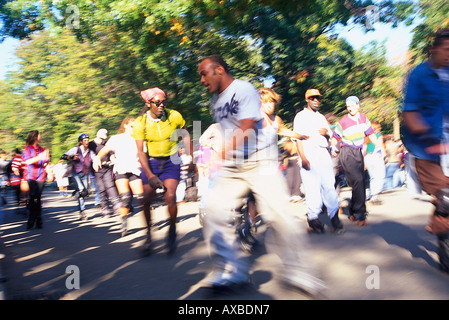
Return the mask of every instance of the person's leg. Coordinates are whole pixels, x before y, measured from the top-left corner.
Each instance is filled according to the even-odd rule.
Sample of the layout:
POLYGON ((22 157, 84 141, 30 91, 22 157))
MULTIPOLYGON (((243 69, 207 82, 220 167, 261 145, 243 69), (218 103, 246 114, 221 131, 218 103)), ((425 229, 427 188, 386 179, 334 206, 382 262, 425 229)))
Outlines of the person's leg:
POLYGON ((75 174, 74 172, 73 176, 76 186, 79 206, 80 212, 84 210, 84 207, 81 205, 84 205, 84 201, 80 194, 80 193, 82 189, 80 188, 84 188, 81 179, 81 174, 75 174))
POLYGON ((101 169, 97 172, 94 173, 95 177, 94 181, 96 196, 95 204, 100 204, 102 212, 105 216, 110 214, 109 205, 109 200, 107 196, 106 189, 106 187, 103 179, 104 177, 104 173, 101 169), (97 193, 99 198, 98 200, 97 198, 97 193))
POLYGON ((440 265, 440 270, 449 273, 449 242, 448 238, 449 226, 449 178, 444 173, 439 163, 420 159, 415 159, 415 166, 417 174, 423 190, 433 196, 434 198, 433 202, 435 206, 434 212, 426 229, 437 236, 438 246, 438 253, 440 265))
POLYGON ((115 179, 111 168, 107 168, 107 169, 102 178, 104 186, 106 191, 107 199, 111 202, 114 213, 118 213, 120 206, 119 191, 118 193, 117 187, 115 183, 115 179))
POLYGON ((366 196, 364 172, 364 164, 363 157, 360 150, 349 147, 343 147, 340 152, 340 161, 346 177, 351 187, 352 194, 350 208, 351 215, 355 217, 356 220, 365 221, 366 213, 366 196))
POLYGON ((33 180, 29 179, 28 181, 29 191, 29 201, 28 205, 29 211, 29 215, 27 225, 27 229, 29 229, 33 227, 36 221, 37 215, 37 201, 38 189, 37 182, 33 180))
POLYGON ((37 182, 36 207, 37 212, 36 219, 36 224, 37 228, 42 228, 42 203, 41 198, 45 183, 43 182, 37 182))
POLYGON ((235 167, 225 167, 216 178, 214 184, 208 194, 205 204, 206 214, 203 221, 204 225, 203 231, 205 240, 210 248, 214 272, 211 281, 212 286, 219 286, 230 281, 234 283, 238 283, 247 282, 249 277, 249 264, 245 256, 243 256, 238 243, 234 227, 230 225, 233 218, 234 210, 242 205, 243 199, 249 192, 248 183, 244 180, 241 170, 235 167))
POLYGON ((282 270, 278 273, 288 284, 298 287, 311 293, 316 293, 324 289, 324 285, 322 281, 316 277, 316 270, 310 258, 307 248, 308 244, 308 240, 305 233, 305 228, 300 225, 300 219, 294 211, 294 207, 289 202, 287 186, 285 180, 277 170, 275 162, 265 161, 259 163, 256 168, 250 169, 245 172, 245 180, 248 181, 250 188, 254 194, 261 215, 272 231, 271 236, 266 239, 267 248, 278 255, 282 262, 282 270))
POLYGON ((311 162, 311 167, 309 171, 301 167, 301 174, 306 197, 305 197, 308 210, 307 215, 307 219, 309 226, 309 231, 319 233, 324 233, 324 227, 319 219, 319 214, 321 213, 323 204, 321 196, 320 183, 319 168, 315 162, 311 162))

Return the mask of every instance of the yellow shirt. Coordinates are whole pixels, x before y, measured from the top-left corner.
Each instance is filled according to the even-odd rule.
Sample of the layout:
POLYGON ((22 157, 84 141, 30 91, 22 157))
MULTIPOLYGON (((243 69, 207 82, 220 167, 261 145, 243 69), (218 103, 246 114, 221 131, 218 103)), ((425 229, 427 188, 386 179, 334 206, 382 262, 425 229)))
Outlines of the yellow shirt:
POLYGON ((153 119, 149 113, 149 111, 135 120, 133 130, 133 137, 137 140, 146 140, 148 148, 148 155, 154 157, 164 157, 172 155, 178 151, 177 142, 178 135, 174 130, 182 128, 185 126, 185 121, 182 116, 178 111, 165 108, 165 115, 158 121, 153 119))

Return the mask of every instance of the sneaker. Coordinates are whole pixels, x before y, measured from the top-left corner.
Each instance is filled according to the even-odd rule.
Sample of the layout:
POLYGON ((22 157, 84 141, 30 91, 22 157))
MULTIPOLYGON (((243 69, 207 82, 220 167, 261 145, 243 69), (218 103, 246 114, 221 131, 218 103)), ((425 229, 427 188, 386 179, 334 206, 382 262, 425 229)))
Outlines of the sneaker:
POLYGON ((224 294, 235 293, 250 289, 252 287, 252 283, 250 277, 246 275, 240 275, 238 276, 234 274, 220 274, 216 273, 212 278, 212 279, 208 281, 210 288, 214 294, 224 294))
POLYGON ((355 222, 356 225, 361 226, 366 226, 367 224, 367 217, 366 219, 367 213, 363 214, 354 214, 349 216, 349 218, 350 220, 355 222))
POLYGON ((87 220, 87 216, 85 212, 83 211, 85 210, 81 210, 80 213, 80 220, 87 220))
POLYGON ((383 203, 383 201, 377 196, 373 196, 371 200, 369 202, 373 205, 382 205, 383 203))
POLYGON ((313 298, 318 299, 324 299, 324 292, 326 289, 324 282, 320 279, 312 275, 298 270, 292 271, 285 271, 281 276, 281 281, 285 286, 301 292, 313 298))
POLYGON ((332 227, 331 229, 331 233, 334 233, 338 235, 343 234, 345 231, 343 225, 340 220, 338 216, 338 214, 335 214, 333 218, 331 220, 332 227))
POLYGON ((309 220, 308 219, 308 224, 309 226, 307 230, 310 233, 316 233, 320 234, 325 233, 324 226, 318 218, 317 219, 309 220))

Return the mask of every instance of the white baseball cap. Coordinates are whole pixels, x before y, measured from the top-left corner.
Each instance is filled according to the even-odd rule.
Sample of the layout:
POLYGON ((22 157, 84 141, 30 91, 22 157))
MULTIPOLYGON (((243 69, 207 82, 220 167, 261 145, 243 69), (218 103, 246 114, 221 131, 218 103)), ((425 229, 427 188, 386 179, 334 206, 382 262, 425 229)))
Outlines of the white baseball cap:
POLYGON ((107 138, 107 130, 103 128, 99 130, 98 131, 96 135, 98 138, 105 139, 107 138))

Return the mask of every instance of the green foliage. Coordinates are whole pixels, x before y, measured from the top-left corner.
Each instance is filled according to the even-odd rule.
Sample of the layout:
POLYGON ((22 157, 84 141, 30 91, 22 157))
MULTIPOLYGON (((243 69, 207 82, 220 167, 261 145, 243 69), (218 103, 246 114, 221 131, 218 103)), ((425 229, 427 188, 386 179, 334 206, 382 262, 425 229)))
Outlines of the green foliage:
MULTIPOLYGON (((304 91, 313 86, 324 92, 323 112, 341 113, 344 108, 344 99, 349 95, 359 95, 367 106, 373 106, 373 116, 382 118, 389 125, 394 117, 400 96, 396 83, 402 75, 396 68, 387 65, 383 45, 374 44, 364 50, 356 51, 348 44, 331 33, 337 24, 347 24, 351 18, 362 26, 366 24, 365 8, 373 1, 308 0, 292 1, 264 0, 103 0, 99 1, 85 0, 43 0, 37 3, 20 0, 0 0, 0 14, 4 23, 0 34, 26 39, 17 51, 21 68, 9 77, 0 90, 1 115, 5 128, 0 134, 0 142, 11 141, 11 145, 22 144, 28 130, 37 129, 43 131, 45 146, 51 148, 53 157, 57 158, 65 151, 76 144, 79 134, 85 132, 93 136, 99 128, 105 127, 113 135, 125 116, 136 116, 143 105, 139 92, 150 87, 159 87, 167 93, 170 107, 179 110, 191 128, 194 120, 201 120, 203 130, 212 122, 209 110, 210 96, 200 83, 197 68, 198 62, 207 55, 221 54, 228 63, 235 77, 245 79, 260 87, 267 76, 274 79, 273 88, 282 95, 282 105, 278 114, 287 122, 292 120, 297 110, 304 106, 304 91), (389 107, 382 109, 379 104, 389 107)), ((413 8, 411 1, 375 1, 381 10, 381 21, 395 23, 409 19, 413 8)))
POLYGON ((449 2, 446 0, 421 0, 419 4, 418 13, 418 18, 420 23, 414 30, 414 34, 412 42, 410 46, 411 56, 412 63, 416 64, 421 62, 427 58, 429 46, 431 43, 433 34, 440 28, 445 28, 449 27, 449 2))

